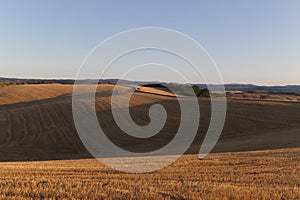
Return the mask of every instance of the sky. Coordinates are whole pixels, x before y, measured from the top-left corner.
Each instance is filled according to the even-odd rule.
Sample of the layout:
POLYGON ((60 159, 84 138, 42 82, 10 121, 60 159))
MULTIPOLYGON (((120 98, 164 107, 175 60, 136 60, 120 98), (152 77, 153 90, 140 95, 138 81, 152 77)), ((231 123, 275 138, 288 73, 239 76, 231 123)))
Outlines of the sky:
MULTIPOLYGON (((277 85, 300 84, 300 1, 296 0, 229 0, 225 1, 217 0, 208 1, 194 0, 187 1, 177 0, 153 0, 149 1, 133 0, 124 1, 120 0, 102 1, 91 0, 87 1, 81 0, 25 0, 0 0, 0 77, 45 78, 75 78, 81 64, 92 49, 98 44, 110 36, 129 29, 143 27, 162 27, 177 30, 193 38, 207 50, 219 68, 225 83, 249 83, 263 85, 277 85)), ((95 74, 91 73, 86 78, 95 78, 95 74)))

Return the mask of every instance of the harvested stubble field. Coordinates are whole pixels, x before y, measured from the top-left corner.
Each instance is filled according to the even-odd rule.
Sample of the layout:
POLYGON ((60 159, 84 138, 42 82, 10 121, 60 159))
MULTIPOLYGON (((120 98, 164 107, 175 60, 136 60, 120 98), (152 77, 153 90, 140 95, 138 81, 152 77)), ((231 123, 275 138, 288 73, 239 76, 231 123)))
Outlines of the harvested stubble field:
MULTIPOLYGON (((38 199, 42 198, 63 199, 195 199, 295 199, 300 198, 300 104, 284 102, 261 102, 233 100, 228 100, 228 111, 224 129, 221 138, 213 150, 215 154, 211 154, 203 160, 198 160, 196 155, 190 155, 198 152, 205 132, 209 123, 210 102, 204 99, 198 99, 201 110, 201 121, 197 137, 190 148, 182 158, 170 166, 157 172, 146 174, 124 174, 108 168, 93 159, 85 149, 77 135, 73 120, 71 103, 72 85, 51 84, 53 85, 31 85, 0 87, 0 198, 5 199, 38 199)), ((180 113, 176 99, 170 96, 156 95, 156 90, 147 93, 139 92, 135 93, 130 101, 132 118, 137 124, 142 125, 149 123, 148 110, 153 103, 159 103, 165 106, 168 116, 167 122, 159 137, 154 138, 147 143, 120 135, 109 108, 113 85, 99 85, 96 96, 96 108, 99 121, 108 137, 118 145, 132 151, 152 151, 166 144, 177 131, 180 113)), ((124 86, 123 90, 125 93, 128 87, 124 86)))
POLYGON ((126 174, 107 168, 94 159, 49 161, 29 162, 8 162, 0 164, 0 197, 4 199, 38 199, 42 198, 63 199, 168 199, 172 200, 179 199, 280 199, 300 199, 300 149, 287 149, 285 150, 259 151, 253 152, 211 154, 207 156, 205 160, 198 160, 196 155, 186 155, 170 166, 159 171, 147 174, 126 174))

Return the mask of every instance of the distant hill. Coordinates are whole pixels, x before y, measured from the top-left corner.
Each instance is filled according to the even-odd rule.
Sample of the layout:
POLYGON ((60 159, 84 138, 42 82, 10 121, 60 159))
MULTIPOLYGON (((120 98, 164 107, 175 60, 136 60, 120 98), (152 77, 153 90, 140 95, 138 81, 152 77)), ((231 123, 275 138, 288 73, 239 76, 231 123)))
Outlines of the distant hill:
MULTIPOLYGON (((260 92, 286 93, 289 94, 289 93, 293 93, 300 94, 300 85, 273 86, 262 86, 250 84, 225 84, 225 89, 227 90, 231 90, 253 92, 259 91, 260 92)), ((74 84, 75 80, 73 79, 32 79, 12 78, 8 78, 0 77, 0 82, 10 84, 66 84, 74 84)), ((102 84, 115 84, 119 81, 120 84, 129 85, 136 84, 141 85, 149 83, 150 82, 140 81, 121 80, 117 79, 102 79, 97 83, 102 84)), ((96 79, 86 79, 84 80, 79 80, 78 83, 86 84, 98 82, 97 81, 96 79)), ((222 85, 213 84, 209 84, 210 88, 214 90, 218 90, 222 89, 222 85)), ((192 84, 202 88, 207 88, 207 84, 192 84)), ((160 83, 162 82, 157 82, 154 81, 150 83, 160 83)), ((181 85, 178 83, 173 83, 171 84, 176 84, 181 85)))
MULTIPOLYGON (((257 92, 263 92, 282 93, 295 93, 300 94, 300 85, 295 85, 277 86, 261 86, 250 84, 224 84, 225 88, 228 92, 228 90, 232 91, 233 90, 238 91, 257 92)), ((212 85, 214 84, 208 86, 214 90, 219 90, 223 88, 223 86, 221 85, 212 85)), ((198 87, 203 88, 207 88, 207 85, 203 84, 196 84, 198 87)))

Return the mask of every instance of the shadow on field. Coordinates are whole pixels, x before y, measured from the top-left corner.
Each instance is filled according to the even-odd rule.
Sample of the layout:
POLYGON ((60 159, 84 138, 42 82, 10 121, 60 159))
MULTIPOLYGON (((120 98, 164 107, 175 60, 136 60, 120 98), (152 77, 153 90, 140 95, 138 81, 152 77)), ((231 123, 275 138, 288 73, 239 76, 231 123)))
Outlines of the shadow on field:
MULTIPOLYGON (((57 97, 43 100, 4 105, 0 106, 0 161, 22 161, 91 158, 91 155, 87 151, 80 140, 75 128, 72 115, 72 100, 70 95, 62 95, 57 97)), ((230 100, 228 103, 228 110, 225 125, 220 140, 212 152, 229 152, 272 149, 300 147, 300 104, 295 103, 277 104, 265 103, 246 101, 230 100)), ((180 121, 180 112, 179 105, 176 98, 167 97, 162 99, 157 98, 155 94, 144 94, 138 93, 134 94, 131 100, 133 104, 130 108, 131 115, 134 121, 139 125, 147 125, 150 121, 148 114, 150 106, 154 103, 158 103, 164 106, 168 114, 168 117, 165 125, 161 132, 148 139, 139 139, 123 133, 116 124, 113 118, 109 105, 111 92, 105 93, 96 93, 97 103, 96 107, 98 119, 107 136, 115 145, 132 152, 147 152, 154 151, 168 144, 175 135, 178 129, 180 121), (136 103, 140 98, 149 99, 156 99, 151 103, 148 102, 140 104, 136 103)), ((186 152, 188 154, 197 154, 199 150, 208 127, 210 120, 210 101, 207 99, 199 99, 199 103, 201 111, 201 116, 198 133, 192 145, 186 152)))

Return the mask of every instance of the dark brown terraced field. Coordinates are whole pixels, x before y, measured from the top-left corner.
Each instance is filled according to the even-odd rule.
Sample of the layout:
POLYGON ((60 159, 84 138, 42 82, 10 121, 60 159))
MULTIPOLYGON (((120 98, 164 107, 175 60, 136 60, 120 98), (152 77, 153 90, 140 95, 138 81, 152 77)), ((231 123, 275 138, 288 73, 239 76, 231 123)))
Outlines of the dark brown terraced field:
MULTIPOLYGON (((72 117, 72 107, 71 103, 72 85, 64 85, 55 84, 51 85, 33 85, 13 86, 0 88, 0 153, 2 161, 27 160, 69 159, 90 157, 81 142, 77 134, 72 117)), ((224 129, 221 137, 213 152, 227 152, 287 148, 295 148, 300 147, 300 104, 295 103, 259 102, 232 100, 228 102, 228 111, 224 129)), ((124 148, 134 151, 147 150, 151 151, 164 145, 176 134, 179 123, 180 110, 176 98, 166 96, 139 92, 134 94, 130 103, 130 110, 133 118, 137 124, 142 125, 149 123, 148 110, 153 103, 159 103, 165 106, 168 116, 165 126, 159 136, 153 138, 149 142, 127 137, 122 135, 112 116, 110 108, 111 94, 114 85, 99 85, 96 96, 96 107, 99 121, 111 140, 124 148)), ((187 153, 194 153, 198 152, 210 120, 210 102, 203 98, 199 103, 201 110, 201 121, 197 137, 187 153)), ((125 86, 122 90, 126 91, 129 87, 125 86)), ((153 89, 152 93, 160 91, 153 89)))

